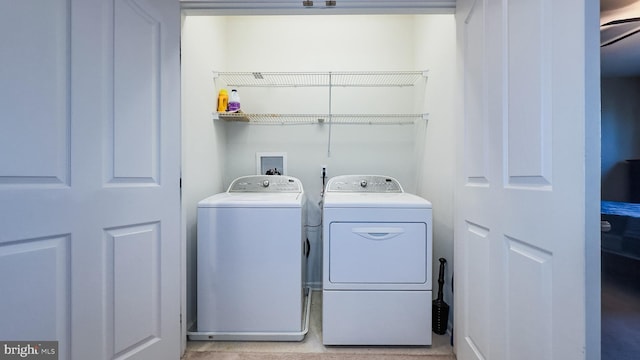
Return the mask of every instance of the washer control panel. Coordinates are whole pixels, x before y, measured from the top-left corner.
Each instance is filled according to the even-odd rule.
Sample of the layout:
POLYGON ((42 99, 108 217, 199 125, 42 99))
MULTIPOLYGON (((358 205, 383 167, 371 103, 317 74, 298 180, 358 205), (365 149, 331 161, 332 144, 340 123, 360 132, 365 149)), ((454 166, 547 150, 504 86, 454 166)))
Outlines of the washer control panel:
POLYGON ((256 175, 254 176, 247 176, 238 178, 233 181, 229 187, 228 192, 272 192, 276 193, 281 192, 302 192, 302 183, 296 178, 288 176, 272 175, 256 175))
POLYGON ((383 193, 402 193, 403 189, 398 181, 392 177, 376 175, 345 175, 332 178, 327 185, 327 192, 360 192, 383 193))

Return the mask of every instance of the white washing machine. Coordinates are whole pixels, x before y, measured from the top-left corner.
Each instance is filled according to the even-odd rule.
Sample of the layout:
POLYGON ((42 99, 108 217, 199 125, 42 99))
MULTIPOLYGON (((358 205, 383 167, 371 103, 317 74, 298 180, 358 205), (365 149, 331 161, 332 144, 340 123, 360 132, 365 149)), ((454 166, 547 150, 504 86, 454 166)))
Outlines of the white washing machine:
POLYGON ((331 178, 326 187, 323 208, 323 344, 328 345, 430 345, 432 341, 431 311, 432 307, 432 207, 430 202, 418 196, 405 193, 397 180, 390 177, 373 175, 348 175, 331 178))
POLYGON ((233 181, 227 192, 212 196, 199 202, 197 218, 198 245, 197 252, 197 332, 189 333, 191 340, 241 340, 298 341, 303 339, 308 327, 308 316, 304 318, 304 283, 306 264, 306 239, 304 226, 305 214, 305 197, 301 181, 290 176, 258 175, 242 177, 233 181))

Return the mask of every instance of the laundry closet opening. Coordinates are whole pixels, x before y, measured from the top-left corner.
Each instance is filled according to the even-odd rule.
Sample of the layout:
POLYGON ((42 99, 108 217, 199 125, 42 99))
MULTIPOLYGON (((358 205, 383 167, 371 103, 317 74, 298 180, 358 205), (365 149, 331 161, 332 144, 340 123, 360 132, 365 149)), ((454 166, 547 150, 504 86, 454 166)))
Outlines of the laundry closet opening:
MULTIPOLYGON (((333 176, 351 174, 378 174, 395 177, 407 191, 425 197, 433 203, 434 258, 443 257, 452 260, 453 248, 452 217, 454 150, 454 104, 456 63, 455 20, 452 14, 424 15, 378 15, 182 16, 182 165, 183 219, 186 237, 186 261, 187 327, 191 326, 196 316, 196 218, 197 202, 211 195, 224 191, 236 177, 257 174, 256 153, 286 153, 286 174, 301 179, 307 199, 306 233, 311 246, 305 282, 311 287, 320 288, 322 280, 321 196, 323 188, 322 167, 326 167, 327 180, 333 176), (421 73, 411 86, 367 87, 333 86, 229 87, 219 73, 231 72, 268 73, 372 73, 413 71, 421 73), (216 115, 218 92, 222 89, 239 91, 242 112, 263 115, 276 121, 228 121, 216 115), (304 115, 305 121, 291 121, 281 114, 304 115), (339 114, 357 114, 356 119, 339 120, 339 114), (416 116, 398 121, 397 114, 416 116), (386 115, 384 119, 373 119, 373 115, 386 115)), ((451 291, 446 288, 445 297, 451 303, 451 291)))

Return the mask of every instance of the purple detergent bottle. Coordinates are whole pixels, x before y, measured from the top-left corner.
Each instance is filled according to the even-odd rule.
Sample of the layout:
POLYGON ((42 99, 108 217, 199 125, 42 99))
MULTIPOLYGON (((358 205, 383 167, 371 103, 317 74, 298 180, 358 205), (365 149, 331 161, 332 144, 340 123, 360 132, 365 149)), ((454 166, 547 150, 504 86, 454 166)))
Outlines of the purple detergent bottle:
POLYGON ((230 96, 229 94, 228 107, 228 111, 231 112, 236 112, 240 110, 240 98, 238 93, 236 89, 232 89, 230 96))

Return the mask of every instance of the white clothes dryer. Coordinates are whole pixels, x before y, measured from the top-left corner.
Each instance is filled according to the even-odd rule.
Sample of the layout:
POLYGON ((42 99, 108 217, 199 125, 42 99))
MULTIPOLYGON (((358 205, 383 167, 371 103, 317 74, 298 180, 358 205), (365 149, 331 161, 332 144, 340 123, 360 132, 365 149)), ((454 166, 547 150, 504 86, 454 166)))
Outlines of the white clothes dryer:
POLYGON ((192 340, 245 340, 298 341, 303 339, 306 332, 304 320, 304 285, 306 264, 305 247, 305 196, 301 182, 294 177, 271 175, 258 175, 238 178, 232 182, 227 192, 214 195, 199 202, 197 218, 197 276, 197 332, 189 334, 192 340))
POLYGON ((432 207, 430 202, 420 197, 404 192, 399 182, 392 177, 373 175, 348 175, 331 178, 327 184, 323 202, 323 344, 328 345, 430 345, 432 341, 431 311, 432 297, 432 207))

